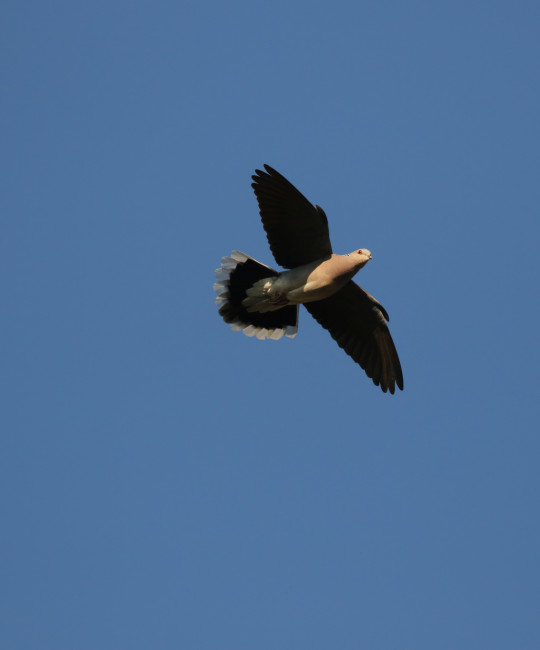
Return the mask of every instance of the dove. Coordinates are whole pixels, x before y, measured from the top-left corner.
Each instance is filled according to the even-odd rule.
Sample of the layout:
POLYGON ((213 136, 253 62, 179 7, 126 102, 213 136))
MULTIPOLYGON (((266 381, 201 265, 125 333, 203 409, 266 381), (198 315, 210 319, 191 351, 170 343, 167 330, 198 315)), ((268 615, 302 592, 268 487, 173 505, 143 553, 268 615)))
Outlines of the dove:
POLYGON ((272 253, 278 265, 286 270, 278 271, 237 250, 222 258, 214 286, 220 316, 232 329, 257 338, 277 340, 285 336, 293 338, 298 330, 299 305, 303 304, 306 309, 352 359, 362 367, 369 378, 386 393, 394 394, 396 386, 403 391, 403 375, 398 355, 387 324, 389 317, 383 305, 351 279, 374 257, 368 249, 360 248, 344 255, 335 254, 331 247, 327 216, 319 205, 314 206, 279 172, 265 164, 264 171, 256 169, 252 184, 258 204, 262 223, 272 253))

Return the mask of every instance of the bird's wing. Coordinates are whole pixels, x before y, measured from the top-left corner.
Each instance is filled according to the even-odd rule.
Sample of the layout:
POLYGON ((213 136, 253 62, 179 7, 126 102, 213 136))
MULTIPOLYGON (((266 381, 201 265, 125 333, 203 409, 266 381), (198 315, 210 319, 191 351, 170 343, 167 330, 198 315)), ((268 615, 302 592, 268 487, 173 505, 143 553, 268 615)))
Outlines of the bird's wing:
POLYGON ((385 392, 389 390, 393 395, 396 385, 403 391, 403 375, 397 352, 386 323, 387 314, 379 303, 353 281, 349 281, 344 287, 335 294, 322 300, 303 304, 313 317, 327 330, 336 341, 365 371, 368 377, 385 392))
POLYGON ((261 218, 271 250, 278 264, 287 269, 293 268, 319 259, 328 258, 332 254, 327 218, 322 208, 313 205, 284 177, 268 165, 264 165, 265 171, 256 170, 252 184, 259 206, 261 218))

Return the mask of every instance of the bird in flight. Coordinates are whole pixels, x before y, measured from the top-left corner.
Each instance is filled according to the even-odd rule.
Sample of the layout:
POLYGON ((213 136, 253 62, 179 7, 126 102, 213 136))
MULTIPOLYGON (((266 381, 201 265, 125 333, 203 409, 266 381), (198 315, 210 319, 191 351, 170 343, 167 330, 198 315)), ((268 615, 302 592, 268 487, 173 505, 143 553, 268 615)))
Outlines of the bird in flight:
POLYGON ((286 270, 279 272, 238 251, 222 258, 221 267, 217 269, 215 288, 220 315, 233 329, 261 339, 279 339, 284 335, 292 338, 297 334, 299 305, 303 304, 313 317, 326 329, 344 351, 365 370, 368 377, 385 392, 395 393, 395 385, 403 391, 403 375, 398 355, 387 325, 389 317, 381 303, 351 280, 372 257, 369 250, 361 247, 343 256, 333 253, 329 235, 328 220, 322 208, 311 204, 287 179, 267 164, 262 171, 257 169, 252 184, 258 203, 261 218, 273 256, 278 264, 286 270))

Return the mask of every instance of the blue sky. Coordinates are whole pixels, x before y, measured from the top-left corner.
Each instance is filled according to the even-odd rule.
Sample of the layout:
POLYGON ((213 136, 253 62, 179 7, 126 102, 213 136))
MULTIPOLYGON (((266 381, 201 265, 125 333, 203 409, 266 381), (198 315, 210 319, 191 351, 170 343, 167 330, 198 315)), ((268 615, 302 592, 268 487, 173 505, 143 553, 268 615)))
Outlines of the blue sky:
POLYGON ((6 2, 1 9, 2 136, 1 163, 2 393, 0 645, 11 650, 178 649, 193 650, 534 649, 540 636, 538 365, 539 125, 540 6, 535 2, 294 2, 6 2), (261 342, 233 332, 220 320, 213 300, 213 271, 233 248, 273 266, 249 178, 264 163, 272 164, 326 211, 336 252, 367 247, 375 257, 356 279, 386 307, 404 371, 405 392, 383 395, 304 310, 297 339, 261 342))

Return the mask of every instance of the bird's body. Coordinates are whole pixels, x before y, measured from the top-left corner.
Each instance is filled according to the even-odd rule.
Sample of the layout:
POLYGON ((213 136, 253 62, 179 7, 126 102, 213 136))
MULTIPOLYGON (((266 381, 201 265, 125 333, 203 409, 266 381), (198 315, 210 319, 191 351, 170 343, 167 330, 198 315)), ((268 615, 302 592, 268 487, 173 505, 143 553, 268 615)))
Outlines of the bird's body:
POLYGON ((368 249, 359 249, 346 255, 338 255, 332 252, 326 215, 319 206, 314 206, 288 181, 271 167, 265 165, 265 173, 257 169, 253 185, 260 209, 261 217, 275 260, 287 270, 279 272, 237 251, 222 259, 222 267, 216 271, 217 283, 213 286, 218 294, 216 301, 220 306, 220 315, 236 330, 241 330, 250 337, 277 339, 284 335, 295 336, 298 322, 298 305, 304 304, 313 317, 324 327, 347 353, 364 368, 369 377, 386 392, 394 393, 396 383, 403 390, 403 378, 398 356, 387 326, 388 315, 380 303, 352 281, 353 276, 373 257, 368 249))
POLYGON ((367 262, 371 257, 369 251, 363 249, 347 255, 332 254, 329 258, 315 261, 280 273, 278 276, 264 278, 255 283, 247 292, 247 296, 243 301, 243 305, 247 307, 248 312, 257 311, 261 312, 274 310, 290 304, 303 304, 327 298, 341 289, 367 262))

